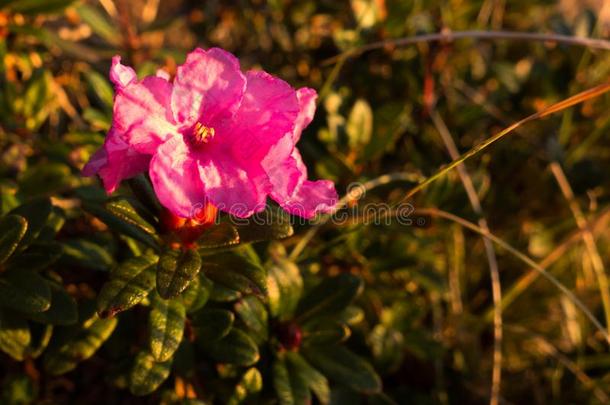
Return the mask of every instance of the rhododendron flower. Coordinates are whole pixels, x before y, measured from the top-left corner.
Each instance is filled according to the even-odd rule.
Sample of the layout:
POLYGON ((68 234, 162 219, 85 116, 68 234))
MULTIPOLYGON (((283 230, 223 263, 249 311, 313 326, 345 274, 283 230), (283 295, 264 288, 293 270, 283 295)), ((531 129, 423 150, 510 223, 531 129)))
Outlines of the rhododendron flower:
POLYGON ((147 171, 160 202, 175 215, 189 218, 196 215, 196 210, 210 203, 222 210, 240 217, 246 217, 263 210, 268 195, 289 213, 309 218, 320 212, 329 212, 336 204, 337 196, 333 183, 325 180, 311 181, 307 179, 307 170, 295 145, 314 115, 316 92, 308 88, 294 89, 287 83, 262 71, 241 72, 238 59, 224 50, 213 48, 208 50, 196 49, 188 55, 184 64, 178 67, 175 79, 171 82, 167 74, 162 73, 139 80, 132 69, 121 64, 118 55, 113 59, 110 76, 115 88, 113 123, 104 145, 91 159, 82 172, 86 175, 99 174, 108 193, 113 192, 122 180, 147 171))

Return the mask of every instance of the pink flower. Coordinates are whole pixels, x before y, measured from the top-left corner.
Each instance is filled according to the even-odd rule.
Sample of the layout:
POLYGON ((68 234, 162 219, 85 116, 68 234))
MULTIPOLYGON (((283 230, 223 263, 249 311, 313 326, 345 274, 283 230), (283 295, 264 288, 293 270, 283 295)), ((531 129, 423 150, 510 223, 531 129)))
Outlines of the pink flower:
POLYGON ((262 71, 241 72, 239 62, 232 54, 217 48, 207 50, 197 49, 188 55, 185 63, 178 68, 174 81, 170 82, 164 73, 138 80, 133 70, 120 64, 118 55, 113 60, 110 76, 116 90, 113 123, 104 145, 91 159, 82 172, 86 175, 99 174, 108 193, 113 192, 121 180, 148 170, 155 191, 161 203, 176 215, 189 218, 208 203, 239 217, 246 217, 263 210, 268 195, 288 212, 311 219, 317 212, 329 212, 336 204, 337 196, 333 183, 325 180, 307 181, 307 170, 295 145, 304 129, 312 120, 315 110, 316 91, 308 88, 294 89, 285 82, 262 71))

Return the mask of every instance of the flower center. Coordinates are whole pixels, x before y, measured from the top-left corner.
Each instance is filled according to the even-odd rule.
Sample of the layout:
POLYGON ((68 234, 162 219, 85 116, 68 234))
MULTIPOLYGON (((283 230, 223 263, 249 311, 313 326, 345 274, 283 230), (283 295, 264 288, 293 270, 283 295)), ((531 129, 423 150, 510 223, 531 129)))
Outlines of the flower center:
POLYGON ((197 122, 192 130, 192 136, 191 140, 195 146, 199 146, 203 145, 209 142, 215 135, 215 129, 211 127, 208 127, 199 122, 197 122))

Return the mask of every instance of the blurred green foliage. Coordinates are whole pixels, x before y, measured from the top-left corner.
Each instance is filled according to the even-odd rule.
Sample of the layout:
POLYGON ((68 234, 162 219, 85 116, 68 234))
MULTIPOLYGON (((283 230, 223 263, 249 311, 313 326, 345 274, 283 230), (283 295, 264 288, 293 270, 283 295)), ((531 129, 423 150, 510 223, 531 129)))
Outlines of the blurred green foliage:
MULTIPOLYGON (((386 174, 403 173, 367 191, 352 207, 375 203, 398 204, 417 176, 431 174, 450 159, 431 115, 440 114, 462 153, 514 121, 587 88, 605 82, 610 72, 608 52, 540 42, 462 40, 398 47, 390 45, 344 60, 328 59, 363 44, 447 30, 498 29, 527 32, 550 32, 581 37, 605 37, 610 31, 608 15, 595 1, 397 0, 238 0, 222 1, 98 0, 0 0, 0 402, 8 404, 49 403, 278 404, 474 404, 490 402, 493 359, 493 305, 489 267, 482 238, 456 224, 411 212, 411 222, 361 226, 362 212, 346 221, 321 225, 311 240, 304 240, 312 225, 290 225, 285 213, 270 205, 267 225, 231 225, 226 217, 202 236, 197 250, 185 252, 165 246, 157 206, 142 175, 108 198, 95 179, 81 177, 80 169, 102 142, 112 118, 113 90, 106 77, 112 55, 119 54, 143 76, 161 67, 171 74, 193 47, 220 46, 238 55, 244 68, 263 68, 294 85, 315 87, 321 95, 315 119, 299 145, 313 177, 333 179, 340 191, 386 174)), ((466 163, 492 233, 542 264, 601 320, 605 319, 597 265, 573 212, 579 206, 602 264, 607 264, 610 214, 610 148, 605 143, 610 125, 610 99, 605 95, 545 120, 533 122, 466 163), (565 185, 548 167, 559 166, 575 196, 565 194, 565 185)), ((610 393, 608 344, 567 297, 507 252, 497 250, 504 301, 500 399, 505 403, 603 403, 610 393)), ((473 222, 477 220, 457 172, 452 172, 409 201, 416 208, 441 208, 473 222)))

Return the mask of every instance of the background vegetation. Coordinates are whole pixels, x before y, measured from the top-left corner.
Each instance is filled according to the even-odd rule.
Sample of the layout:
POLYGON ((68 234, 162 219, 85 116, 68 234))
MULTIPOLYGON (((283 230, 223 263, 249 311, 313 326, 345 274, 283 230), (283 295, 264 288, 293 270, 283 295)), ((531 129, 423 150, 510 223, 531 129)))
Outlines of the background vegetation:
POLYGON ((0 313, 1 403, 309 403, 355 404, 606 403, 610 394, 610 357, 606 331, 610 326, 610 294, 607 281, 610 204, 609 98, 602 95, 544 120, 531 122, 410 198, 412 224, 364 225, 358 215, 341 224, 296 225, 293 232, 276 209, 273 223, 263 228, 221 226, 206 236, 199 251, 188 258, 162 248, 154 202, 146 199, 146 180, 140 177, 108 199, 96 180, 80 177, 80 169, 102 142, 111 121, 113 92, 107 77, 111 56, 119 54, 143 76, 162 67, 171 73, 193 47, 221 46, 239 56, 244 68, 263 68, 294 85, 315 87, 320 94, 317 116, 299 144, 313 177, 333 179, 343 196, 355 181, 366 185, 366 195, 350 204, 399 203, 415 182, 509 124, 590 87, 606 82, 610 72, 609 51, 540 41, 474 40, 423 42, 407 46, 389 44, 348 58, 330 59, 364 44, 430 33, 480 29, 563 34, 580 38, 608 36, 610 24, 609 6, 603 1, 407 0, 130 1, 0 0, 0 313), (175 277, 176 269, 186 269, 187 279, 174 290, 156 274, 175 277), (487 243, 460 218, 494 234, 501 245, 487 243), (583 314, 581 302, 601 324, 601 331, 583 314), (539 267, 523 261, 519 254, 529 256, 539 267))

